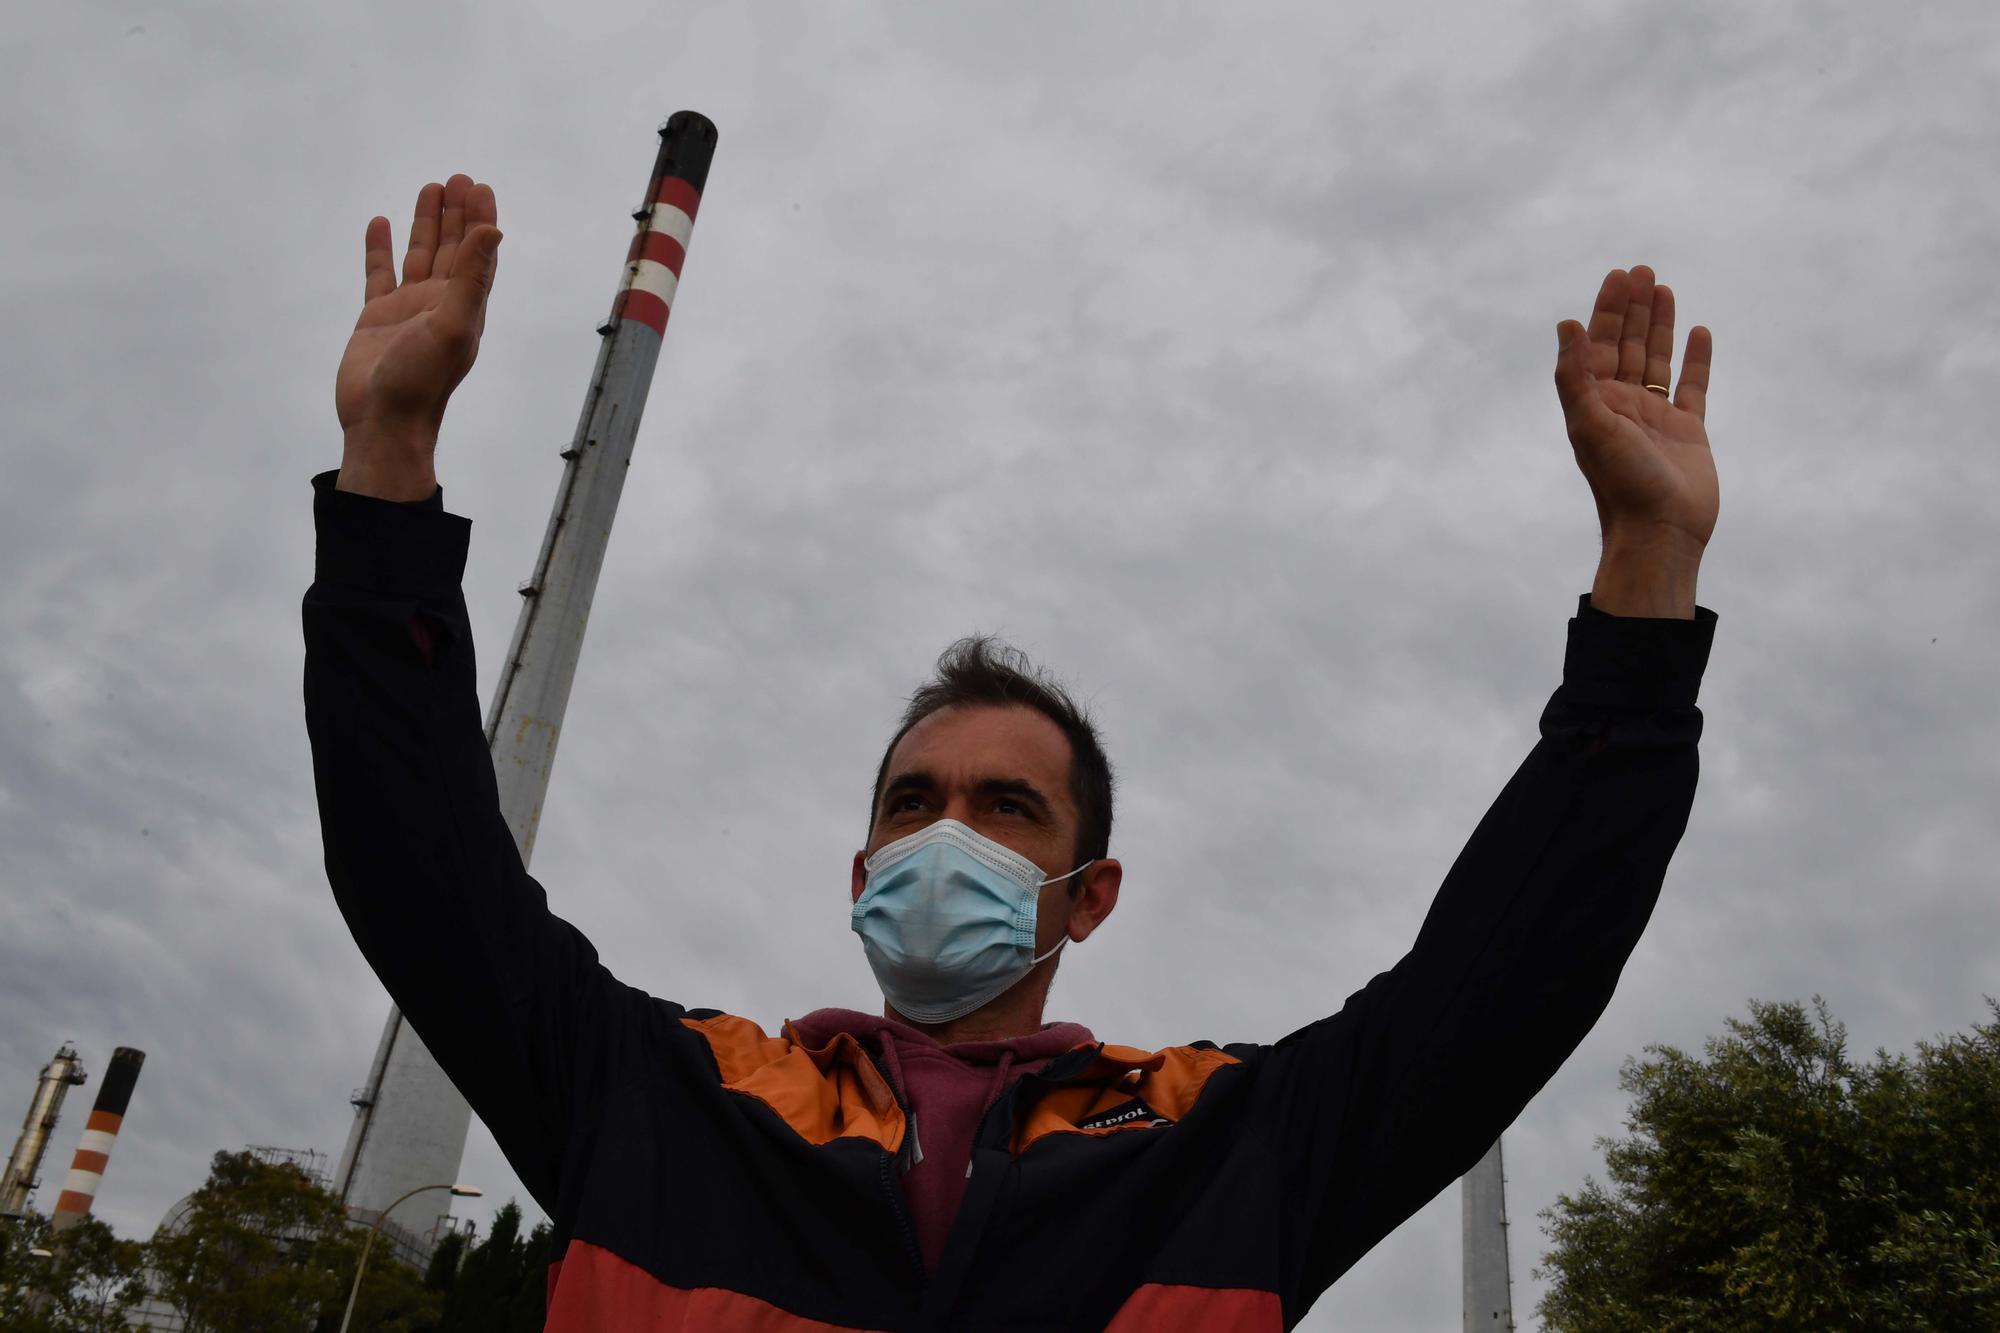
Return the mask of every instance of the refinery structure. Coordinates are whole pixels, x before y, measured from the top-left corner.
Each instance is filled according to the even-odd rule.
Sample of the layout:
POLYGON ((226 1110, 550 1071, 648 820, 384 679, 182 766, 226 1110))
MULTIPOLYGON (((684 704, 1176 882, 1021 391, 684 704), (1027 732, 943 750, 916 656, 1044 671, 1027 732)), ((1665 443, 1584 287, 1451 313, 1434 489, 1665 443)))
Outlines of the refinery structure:
POLYGON ((21 1131, 0 1178, 0 1218, 18 1218, 26 1214, 29 1195, 38 1185, 41 1164, 69 1089, 88 1081, 74 1044, 64 1042, 42 1070, 21 1131))
MULTIPOLYGON (((129 1047, 116 1047, 50 1216, 51 1233, 59 1235, 88 1216, 111 1155, 144 1060, 145 1053, 129 1047)), ((24 1124, 0 1181, 0 1220, 27 1217, 29 1196, 41 1183, 41 1169, 69 1089, 87 1083, 87 1076, 73 1044, 65 1042, 41 1073, 24 1124)))

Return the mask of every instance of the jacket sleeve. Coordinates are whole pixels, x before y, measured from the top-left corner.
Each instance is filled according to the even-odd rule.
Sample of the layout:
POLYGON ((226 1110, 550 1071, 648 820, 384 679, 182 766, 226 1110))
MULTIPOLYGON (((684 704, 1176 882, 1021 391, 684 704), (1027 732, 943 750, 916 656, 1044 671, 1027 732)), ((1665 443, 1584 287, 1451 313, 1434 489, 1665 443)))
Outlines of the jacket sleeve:
POLYGON ((674 1018, 678 1011, 614 980, 580 932, 550 912, 541 886, 527 874, 499 805, 496 779, 476 696, 473 648, 461 581, 471 523, 442 510, 441 497, 404 505, 334 490, 332 472, 315 477, 316 576, 303 601, 304 693, 328 879, 353 937, 405 1017, 490 1130, 536 1201, 556 1218, 564 1165, 580 1151, 576 1136, 644 1025, 674 1018))
POLYGON ((1603 1012, 1652 912, 1671 857, 1685 829, 1697 783, 1701 714, 1695 702, 1716 626, 1715 612, 1698 607, 1695 621, 1614 617, 1590 607, 1586 594, 1569 626, 1564 679, 1539 720, 1541 738, 1491 806, 1450 870, 1408 955, 1347 1000, 1342 1010, 1269 1046, 1231 1047, 1251 1065, 1248 1104, 1256 1129, 1281 1157, 1284 1303, 1291 1320, 1376 1243, 1476 1163, 1576 1048, 1603 1012))

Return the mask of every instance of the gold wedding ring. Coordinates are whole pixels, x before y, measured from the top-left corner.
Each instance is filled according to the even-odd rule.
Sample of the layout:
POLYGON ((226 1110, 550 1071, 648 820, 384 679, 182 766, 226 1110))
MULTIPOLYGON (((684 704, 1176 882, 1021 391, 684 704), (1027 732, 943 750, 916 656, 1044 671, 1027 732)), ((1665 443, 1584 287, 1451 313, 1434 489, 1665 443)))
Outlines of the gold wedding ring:
POLYGON ((1653 390, 1657 391, 1663 396, 1669 396, 1669 391, 1666 385, 1648 384, 1643 387, 1649 390, 1653 390))

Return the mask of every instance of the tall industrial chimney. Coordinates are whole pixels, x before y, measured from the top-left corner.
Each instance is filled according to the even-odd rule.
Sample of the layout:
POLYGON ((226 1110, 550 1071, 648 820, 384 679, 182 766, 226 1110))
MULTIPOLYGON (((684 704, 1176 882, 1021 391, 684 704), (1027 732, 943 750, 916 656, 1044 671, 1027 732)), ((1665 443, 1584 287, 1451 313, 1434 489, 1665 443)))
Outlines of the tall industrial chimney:
POLYGON ((20 1135, 0 1179, 0 1217, 19 1217, 26 1213, 28 1195, 37 1187, 40 1165, 69 1087, 82 1085, 88 1080, 73 1046, 65 1042, 42 1072, 20 1135))
MULTIPOLYGON (((682 110, 659 128, 661 142, 610 315, 601 327, 599 355, 573 440, 561 453, 566 465, 533 575, 519 590, 524 599, 509 653, 503 661, 486 728, 504 818, 513 832, 524 864, 529 861, 592 600, 718 134, 714 125, 700 114, 682 110)), ((457 1179, 470 1119, 470 1108, 396 1008, 391 1008, 367 1081, 352 1097, 356 1115, 334 1184, 352 1216, 371 1221, 407 1190, 457 1179)))
POLYGON ((1515 1329, 1511 1306, 1511 1288, 1505 1204, 1505 1181, 1501 1141, 1497 1139, 1479 1163, 1462 1178, 1463 1328, 1466 1333, 1512 1333, 1515 1329))
POLYGON ((116 1047, 63 1188, 51 1216, 51 1231, 61 1233, 88 1216, 145 1058, 144 1052, 133 1048, 116 1047))

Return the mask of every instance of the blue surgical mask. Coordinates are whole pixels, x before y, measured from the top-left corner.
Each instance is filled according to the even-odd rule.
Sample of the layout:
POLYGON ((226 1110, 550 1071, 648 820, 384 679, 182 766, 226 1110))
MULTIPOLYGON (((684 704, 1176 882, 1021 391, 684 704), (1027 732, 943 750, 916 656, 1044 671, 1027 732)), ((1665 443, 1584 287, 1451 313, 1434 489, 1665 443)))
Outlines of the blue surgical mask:
POLYGON ((883 994, 899 1014, 922 1024, 944 1023, 969 1014, 1020 982, 1036 965, 1060 950, 1067 939, 1042 956, 1034 955, 1039 888, 1079 874, 1091 860, 1063 875, 1046 878, 1032 861, 955 820, 944 819, 879 849, 863 864, 867 875, 863 892, 853 905, 851 919, 883 994))

